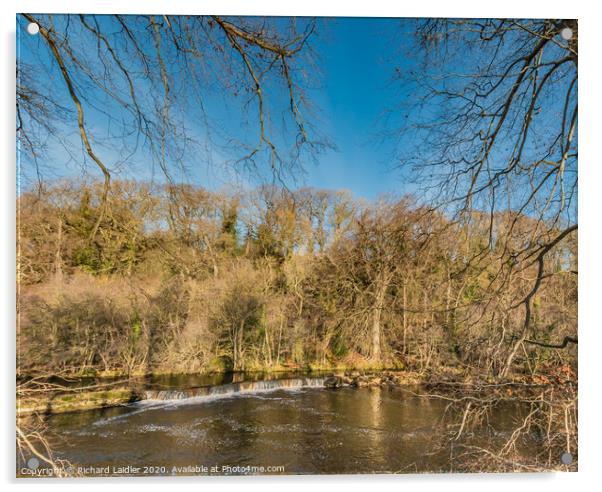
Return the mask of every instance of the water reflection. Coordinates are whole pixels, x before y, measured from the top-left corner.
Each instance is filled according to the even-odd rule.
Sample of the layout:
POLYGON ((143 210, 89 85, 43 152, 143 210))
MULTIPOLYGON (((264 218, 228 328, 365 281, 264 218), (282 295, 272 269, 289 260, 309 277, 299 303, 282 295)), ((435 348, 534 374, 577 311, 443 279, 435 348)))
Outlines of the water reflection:
MULTIPOLYGON (((290 386, 289 388, 257 393, 233 393, 221 398, 159 402, 155 405, 81 412, 50 417, 48 423, 52 436, 51 440, 57 456, 87 466, 155 465, 168 467, 197 465, 214 466, 284 466, 285 473, 361 473, 411 471, 450 471, 449 450, 437 448, 441 435, 452 416, 446 412, 446 401, 420 397, 398 388, 344 388, 335 390, 290 386)), ((493 417, 498 433, 510 430, 521 409, 506 409, 493 417)))

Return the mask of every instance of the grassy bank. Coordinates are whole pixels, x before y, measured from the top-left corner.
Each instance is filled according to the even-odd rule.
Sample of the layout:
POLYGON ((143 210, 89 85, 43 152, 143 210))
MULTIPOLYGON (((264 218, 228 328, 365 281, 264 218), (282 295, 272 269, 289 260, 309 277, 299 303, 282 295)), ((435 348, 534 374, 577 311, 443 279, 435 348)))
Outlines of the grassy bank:
POLYGON ((115 389, 99 391, 86 391, 85 389, 66 393, 50 393, 22 398, 17 398, 17 416, 21 416, 31 414, 52 414, 117 406, 124 405, 140 399, 135 390, 131 388, 115 388, 115 389))

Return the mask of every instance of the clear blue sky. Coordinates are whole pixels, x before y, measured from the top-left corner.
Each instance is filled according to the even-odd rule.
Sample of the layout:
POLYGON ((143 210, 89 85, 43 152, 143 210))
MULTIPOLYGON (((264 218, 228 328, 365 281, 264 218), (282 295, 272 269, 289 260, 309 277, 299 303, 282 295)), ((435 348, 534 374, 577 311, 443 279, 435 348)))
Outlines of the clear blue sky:
POLYGON ((391 82, 394 66, 405 67, 407 62, 400 53, 403 46, 393 46, 394 41, 402 41, 400 19, 377 19, 343 18, 334 21, 330 26, 330 37, 321 43, 325 86, 320 98, 325 115, 327 131, 337 147, 337 151, 323 156, 318 167, 309 168, 308 182, 312 185, 330 188, 348 188, 357 195, 373 199, 383 192, 403 192, 405 187, 394 158, 395 148, 391 141, 382 138, 384 113, 398 104, 399 92, 391 82))
MULTIPOLYGON (((359 197, 375 199, 382 193, 403 193, 409 191, 409 186, 396 168, 394 143, 381 138, 383 112, 391 109, 398 103, 399 91, 390 84, 394 67, 408 68, 402 55, 405 35, 401 19, 339 18, 326 22, 312 44, 318 54, 322 71, 319 86, 308 93, 320 111, 320 129, 337 148, 320 155, 318 163, 304 162, 305 174, 294 184, 333 189, 347 188, 359 197)), ((75 158, 69 157, 63 146, 51 145, 41 158, 51 176, 57 177, 82 173, 76 158, 82 147, 75 127, 62 130, 75 158)), ((47 61, 48 57, 41 52, 46 50, 40 40, 23 33, 23 19, 18 19, 21 26, 20 59, 27 63, 36 63, 41 58, 47 61)), ((204 162, 197 162, 192 172, 193 180, 211 187, 219 187, 229 179, 220 174, 219 166, 209 166, 204 162)), ((92 132, 106 132, 105 117, 88 108, 87 120, 92 132)), ((122 152, 105 145, 97 151, 107 162, 117 162, 124 157, 122 152)), ((228 116, 217 97, 207 105, 216 110, 218 119, 228 122, 228 116)), ((52 87, 59 91, 65 91, 64 83, 55 71, 52 87)), ((226 129, 235 135, 238 130, 237 123, 226 129)), ((220 152, 216 150, 213 154, 214 162, 222 159, 220 152)), ((24 169, 24 186, 32 175, 24 169)), ((134 158, 141 161, 147 159, 139 152, 134 158)), ((131 177, 141 177, 136 171, 130 171, 131 177)), ((87 171, 94 173, 94 166, 88 166, 87 171)))

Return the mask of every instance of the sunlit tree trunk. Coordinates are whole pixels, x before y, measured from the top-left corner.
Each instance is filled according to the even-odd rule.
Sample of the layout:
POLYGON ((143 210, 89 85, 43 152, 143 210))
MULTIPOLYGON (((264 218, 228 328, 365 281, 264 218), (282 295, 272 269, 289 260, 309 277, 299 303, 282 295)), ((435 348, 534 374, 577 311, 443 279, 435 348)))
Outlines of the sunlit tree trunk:
POLYGON ((404 278, 403 285, 403 353, 406 354, 408 353, 407 346, 407 292, 406 281, 404 278))
POLYGON ((384 281, 379 284, 376 294, 375 304, 372 315, 372 347, 371 354, 374 362, 381 362, 381 351, 382 313, 384 305, 385 294, 387 289, 387 285, 384 281))

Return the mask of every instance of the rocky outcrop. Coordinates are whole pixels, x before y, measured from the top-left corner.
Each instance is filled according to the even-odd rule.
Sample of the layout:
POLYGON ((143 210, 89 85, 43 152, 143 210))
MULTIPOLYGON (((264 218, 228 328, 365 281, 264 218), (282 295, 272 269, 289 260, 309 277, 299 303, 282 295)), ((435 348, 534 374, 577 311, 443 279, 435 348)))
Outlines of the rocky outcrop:
POLYGON ((360 371, 354 370, 343 374, 337 373, 324 379, 324 386, 328 388, 337 388, 347 386, 358 388, 363 387, 377 387, 396 386, 410 384, 416 384, 418 381, 414 374, 408 373, 400 373, 391 371, 387 371, 371 373, 361 373, 360 371))

